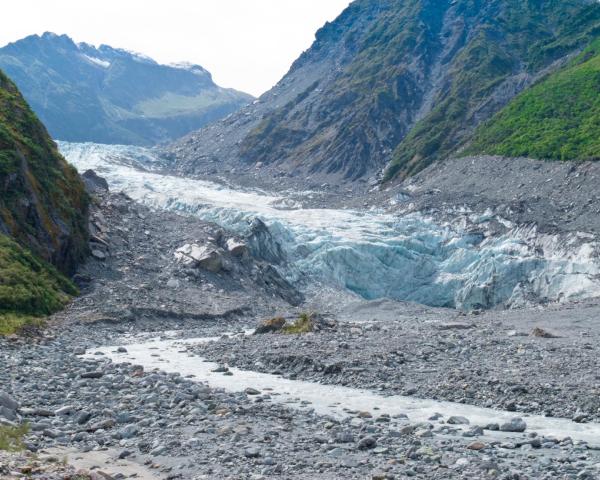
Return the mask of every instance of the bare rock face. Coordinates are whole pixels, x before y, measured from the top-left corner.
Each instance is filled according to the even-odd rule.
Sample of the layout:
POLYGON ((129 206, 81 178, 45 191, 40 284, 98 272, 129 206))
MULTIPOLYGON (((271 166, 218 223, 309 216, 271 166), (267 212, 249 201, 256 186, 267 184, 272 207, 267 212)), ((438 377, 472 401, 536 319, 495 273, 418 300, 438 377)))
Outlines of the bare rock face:
POLYGON ((206 246, 202 246, 195 244, 186 244, 175 251, 175 258, 185 265, 193 266, 210 271, 214 273, 218 273, 222 270, 224 265, 222 251, 206 246))

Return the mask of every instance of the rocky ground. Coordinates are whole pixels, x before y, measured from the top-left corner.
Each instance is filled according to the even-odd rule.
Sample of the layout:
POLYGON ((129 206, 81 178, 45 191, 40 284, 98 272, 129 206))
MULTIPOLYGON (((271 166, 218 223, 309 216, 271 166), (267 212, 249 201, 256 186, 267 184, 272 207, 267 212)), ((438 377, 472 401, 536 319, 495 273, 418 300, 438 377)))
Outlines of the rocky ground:
POLYGON ((600 354, 599 309, 598 304, 584 304, 525 311, 485 312, 474 314, 461 314, 454 311, 376 301, 360 303, 335 315, 339 319, 335 327, 300 336, 277 333, 227 338, 194 347, 194 352, 209 360, 249 370, 280 374, 287 378, 308 380, 328 384, 358 387, 389 394, 396 394, 450 401, 510 411, 572 419, 577 422, 600 421, 600 376, 597 370, 597 360, 600 354))
POLYGON ((283 315, 291 319, 310 309, 325 315, 332 324, 318 332, 300 335, 270 334, 222 339, 181 349, 228 365, 301 379, 419 397, 445 399, 515 411, 515 417, 530 412, 573 418, 579 422, 599 421, 598 378, 596 374, 598 306, 593 304, 525 311, 492 312, 465 316, 452 311, 386 301, 366 302, 329 293, 305 298, 276 274, 265 260, 252 257, 242 246, 253 239, 232 236, 210 224, 164 212, 153 212, 120 194, 108 194, 93 177, 97 199, 92 214, 93 256, 76 277, 83 293, 70 308, 50 320, 48 330, 0 340, 0 388, 2 424, 30 423, 25 445, 37 456, 3 453, 0 457, 0 478, 159 478, 208 479, 311 478, 536 479, 597 478, 600 472, 600 455, 593 445, 569 439, 544 438, 529 430, 508 439, 496 438, 472 425, 461 429, 461 420, 434 415, 429 421, 415 423, 401 415, 393 417, 348 410, 343 417, 318 414, 307 404, 300 406, 277 402, 277 391, 227 391, 209 387, 202 379, 145 369, 127 361, 127 344, 174 329, 181 338, 220 336, 224 331, 240 331, 266 318, 283 315), (87 349, 103 345, 123 345, 123 361, 111 362, 103 355, 82 356, 87 349), (537 327, 558 337, 529 335, 537 327))

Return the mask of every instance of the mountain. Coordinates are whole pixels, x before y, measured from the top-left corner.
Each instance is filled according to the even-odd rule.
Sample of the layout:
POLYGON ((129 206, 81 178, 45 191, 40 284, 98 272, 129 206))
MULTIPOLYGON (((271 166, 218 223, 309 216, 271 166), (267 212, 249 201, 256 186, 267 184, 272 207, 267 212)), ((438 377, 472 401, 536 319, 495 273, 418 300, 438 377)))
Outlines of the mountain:
POLYGON ((339 182, 378 177, 384 173, 388 179, 412 175, 433 162, 460 151, 470 140, 476 128, 503 108, 517 95, 550 73, 557 71, 600 34, 600 3, 588 0, 356 0, 333 22, 320 29, 312 46, 298 59, 280 82, 256 102, 231 117, 192 134, 173 145, 166 154, 182 173, 203 173, 215 168, 260 168, 274 175, 304 175, 316 179, 331 178, 339 182))
POLYGON ((13 82, 0 70, 0 331, 6 314, 42 315, 51 313, 61 307, 77 289, 64 277, 74 272, 77 265, 87 254, 88 244, 87 222, 88 198, 81 180, 75 169, 63 159, 46 130, 29 107, 13 82))
POLYGON ((542 159, 565 160, 600 160, 600 40, 596 40, 564 68, 550 75, 511 101, 509 105, 478 129, 470 146, 464 151, 468 154, 485 154, 542 159))
POLYGON ((41 36, 32 35, 0 49, 0 66, 15 82, 33 109, 48 128, 53 138, 69 141, 150 145, 175 139, 233 112, 254 99, 250 95, 217 86, 204 68, 192 64, 161 65, 148 57, 103 45, 97 48, 85 43, 76 44, 69 36, 46 33, 41 36))

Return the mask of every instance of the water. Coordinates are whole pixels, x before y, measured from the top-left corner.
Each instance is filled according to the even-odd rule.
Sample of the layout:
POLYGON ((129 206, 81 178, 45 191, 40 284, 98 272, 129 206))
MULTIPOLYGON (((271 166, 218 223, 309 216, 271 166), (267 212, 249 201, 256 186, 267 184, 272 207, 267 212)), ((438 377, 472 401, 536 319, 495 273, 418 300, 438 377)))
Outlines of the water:
MULTIPOLYGON (((109 359, 117 363, 127 361, 144 366, 146 371, 157 369, 170 373, 179 373, 183 376, 194 375, 194 381, 206 382, 210 387, 238 393, 249 387, 271 394, 274 401, 287 403, 297 408, 312 409, 318 414, 339 417, 348 416, 344 409, 354 411, 370 411, 374 417, 386 413, 390 415, 407 414, 410 422, 425 422, 436 413, 441 413, 446 419, 454 415, 467 417, 473 425, 501 424, 515 417, 514 413, 449 402, 422 399, 397 395, 384 397, 368 390, 326 385, 303 381, 286 379, 279 376, 231 368, 232 377, 211 371, 217 367, 217 363, 207 362, 199 356, 192 356, 184 350, 189 345, 212 341, 216 338, 154 340, 126 345, 127 354, 116 353, 116 347, 105 347, 88 351, 87 358, 97 359, 96 352, 101 352, 109 359)), ((527 423, 527 432, 536 432, 542 436, 560 438, 570 437, 575 440, 582 440, 596 446, 600 445, 600 424, 580 424, 564 419, 520 414, 527 423)), ((489 436, 507 436, 500 433, 485 432, 489 436)))
MULTIPOLYGON (((172 210, 214 222, 241 235, 248 234, 251 220, 258 216, 266 223, 273 239, 280 244, 285 258, 278 267, 281 274, 294 284, 307 288, 322 283, 351 291, 368 299, 385 297, 435 306, 464 308, 525 305, 533 301, 562 301, 600 296, 600 272, 595 243, 579 235, 561 236, 539 235, 534 228, 513 228, 508 234, 488 237, 471 233, 454 224, 438 224, 420 215, 395 215, 381 212, 334 209, 306 209, 284 197, 260 191, 233 189, 211 182, 158 174, 150 170, 160 162, 152 151, 137 147, 62 143, 58 144, 64 156, 81 171, 92 169, 106 178, 112 190, 122 190, 134 199, 154 208, 172 210)), ((472 219, 483 227, 487 218, 472 219)))

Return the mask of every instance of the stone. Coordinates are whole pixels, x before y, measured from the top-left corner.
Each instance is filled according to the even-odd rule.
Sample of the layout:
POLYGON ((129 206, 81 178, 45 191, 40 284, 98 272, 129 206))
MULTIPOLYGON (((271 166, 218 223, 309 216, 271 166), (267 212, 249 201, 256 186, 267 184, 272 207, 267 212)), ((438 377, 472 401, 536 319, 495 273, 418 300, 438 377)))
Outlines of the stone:
POLYGON ((500 431, 507 432, 513 432, 520 433, 525 431, 527 427, 526 422, 519 418, 520 417, 516 417, 505 423, 500 426, 500 431))
POLYGON ((475 441, 467 446, 468 449, 471 450, 478 451, 482 450, 486 448, 486 444, 483 444, 485 443, 479 441, 475 441))
POLYGON ((175 278, 172 278, 167 281, 166 285, 168 288, 179 289, 180 287, 180 282, 179 280, 175 278))
POLYGON ((469 425, 470 421, 465 417, 461 416, 451 416, 447 421, 448 424, 459 425, 469 425))
POLYGON ((255 335, 276 332, 281 331, 286 324, 286 320, 282 317, 277 317, 265 320, 264 320, 259 323, 254 332, 255 335))
POLYGON ((128 351, 125 347, 121 346, 117 348, 117 353, 127 353, 128 351))
POLYGON ((233 256, 237 257, 241 257, 245 255, 248 250, 247 245, 243 242, 231 238, 226 241, 226 248, 229 253, 233 256))
POLYGON ((56 416, 67 416, 71 415, 74 411, 74 407, 70 405, 65 406, 61 407, 54 412, 56 416))
POLYGON ((244 390, 244 392, 248 395, 258 395, 261 393, 260 391, 250 387, 249 387, 244 390))
POLYGON ((135 425, 127 425, 119 430, 118 433, 119 437, 123 439, 130 439, 137 436, 139 432, 139 428, 135 425))
POLYGON ((216 249, 206 246, 202 246, 195 244, 187 244, 176 250, 175 255, 176 260, 184 264, 207 270, 214 273, 217 273, 222 270, 223 265, 222 260, 222 254, 216 249))
POLYGON ((106 430, 111 428, 115 426, 115 421, 111 419, 107 419, 95 423, 89 426, 87 430, 93 432, 97 431, 98 430, 106 430))
POLYGON ((369 436, 362 439, 358 442, 358 448, 361 450, 365 450, 375 448, 377 444, 377 442, 375 438, 369 436))
POLYGON ((105 374, 101 371, 91 371, 89 372, 85 372, 80 375, 80 378, 85 379, 96 379, 100 378, 105 374))
POLYGON ((73 350, 73 354, 76 355, 83 355, 86 353, 86 349, 83 347, 75 347, 73 350))
POLYGON ((354 441, 354 436, 351 432, 347 431, 343 431, 345 432, 339 432, 336 436, 336 441, 340 443, 353 443, 354 441))
POLYGON ((560 338, 558 335, 554 334, 543 329, 538 327, 535 327, 530 334, 530 336, 534 337, 551 339, 552 338, 560 338))
POLYGON ((246 448, 244 452, 244 456, 248 458, 256 458, 260 457, 260 450, 256 448, 246 448))
POLYGON ((19 408, 19 403, 13 398, 5 392, 0 392, 0 407, 4 407, 8 410, 15 411, 19 408))
POLYGON ((107 256, 106 255, 105 253, 98 249, 92 249, 91 254, 93 257, 99 260, 105 260, 107 256))
POLYGON ((86 423, 91 419, 92 415, 91 413, 86 411, 81 411, 75 418, 75 422, 80 425, 82 425, 86 423))

